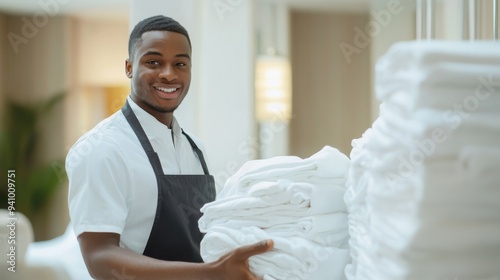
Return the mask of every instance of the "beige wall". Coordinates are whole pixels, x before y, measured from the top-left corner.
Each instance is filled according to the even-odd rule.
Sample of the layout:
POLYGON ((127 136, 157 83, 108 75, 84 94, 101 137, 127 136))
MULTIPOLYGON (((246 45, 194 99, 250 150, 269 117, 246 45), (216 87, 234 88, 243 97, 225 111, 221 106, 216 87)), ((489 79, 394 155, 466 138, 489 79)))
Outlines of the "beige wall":
MULTIPOLYGON (((15 95, 15 100, 26 102, 32 102, 44 99, 66 88, 66 64, 65 57, 66 47, 64 33, 65 29, 65 19, 61 18, 51 18, 45 26, 38 28, 33 38, 28 38, 26 44, 19 44, 17 54, 12 47, 7 48, 6 52, 8 69, 6 77, 7 80, 6 89, 9 95, 15 95)), ((21 32, 25 23, 21 18, 30 18, 30 16, 9 16, 7 32, 12 32, 20 36, 24 37, 21 32)))
POLYGON ((76 26, 75 39, 78 41, 77 48, 78 55, 75 57, 77 65, 78 77, 77 79, 79 83, 88 86, 104 86, 120 84, 128 84, 129 80, 125 74, 125 61, 128 57, 127 49, 129 32, 127 19, 115 19, 111 20, 101 19, 96 19, 80 18, 76 20, 76 26))
POLYGON ((340 14, 293 12, 291 18, 291 53, 293 85, 293 100, 292 119, 290 125, 290 154, 304 157, 313 154, 327 144, 337 148, 348 155, 351 149, 351 139, 358 138, 371 125, 370 118, 370 49, 362 49, 360 53, 351 56, 350 64, 344 56, 339 46, 343 42, 353 45, 354 35, 353 29, 357 26, 363 29, 369 18, 367 14, 340 14))

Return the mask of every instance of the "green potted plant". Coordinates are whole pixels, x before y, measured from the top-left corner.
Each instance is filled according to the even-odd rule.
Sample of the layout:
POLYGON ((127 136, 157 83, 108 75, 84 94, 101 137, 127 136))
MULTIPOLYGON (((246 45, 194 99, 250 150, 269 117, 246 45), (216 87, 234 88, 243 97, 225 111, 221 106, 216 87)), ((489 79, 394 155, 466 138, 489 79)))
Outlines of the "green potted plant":
POLYGON ((62 171, 61 173, 62 165, 54 165, 54 162, 62 162, 58 161, 41 162, 38 158, 40 146, 40 128, 42 123, 53 108, 57 104, 64 98, 64 94, 60 93, 55 95, 47 100, 33 104, 23 104, 9 100, 5 102, 3 122, 0 133, 0 150, 1 154, 0 163, 1 169, 7 178, 8 170, 15 170, 15 197, 14 204, 8 202, 8 179, 1 180, 0 197, 0 208, 8 208, 8 206, 14 206, 16 212, 21 212, 31 219, 35 214, 39 212, 56 190, 65 180, 62 171))

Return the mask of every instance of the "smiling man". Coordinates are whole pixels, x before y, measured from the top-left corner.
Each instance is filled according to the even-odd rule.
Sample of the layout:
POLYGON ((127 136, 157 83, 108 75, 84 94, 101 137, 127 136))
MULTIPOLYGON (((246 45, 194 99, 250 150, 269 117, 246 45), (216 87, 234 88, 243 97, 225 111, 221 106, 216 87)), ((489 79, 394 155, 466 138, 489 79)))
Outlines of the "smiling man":
POLYGON ((131 79, 131 94, 122 110, 109 117, 79 139, 71 149, 66 159, 66 168, 70 183, 69 198, 70 215, 86 265, 93 278, 100 279, 112 279, 121 274, 138 279, 257 279, 248 269, 248 257, 268 251, 272 248, 272 240, 239 248, 229 253, 214 263, 203 263, 199 250, 200 242, 203 236, 198 229, 201 206, 215 199, 214 178, 209 174, 201 144, 183 131, 174 116, 174 112, 188 92, 191 78, 191 43, 187 31, 175 20, 162 16, 155 16, 144 20, 136 25, 129 38, 129 57, 125 64, 126 75, 131 79))

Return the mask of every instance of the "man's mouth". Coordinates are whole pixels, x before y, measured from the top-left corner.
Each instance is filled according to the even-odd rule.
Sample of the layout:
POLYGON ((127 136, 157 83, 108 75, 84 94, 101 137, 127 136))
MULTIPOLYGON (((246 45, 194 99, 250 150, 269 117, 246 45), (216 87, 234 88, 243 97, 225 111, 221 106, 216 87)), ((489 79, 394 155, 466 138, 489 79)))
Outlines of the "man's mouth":
POLYGON ((180 87, 161 87, 153 86, 153 88, 160 92, 160 97, 169 99, 171 98, 175 98, 177 94, 176 94, 180 87))
POLYGON ((153 87, 156 89, 163 92, 170 93, 171 93, 177 90, 179 88, 175 87, 170 88, 162 87, 153 87))

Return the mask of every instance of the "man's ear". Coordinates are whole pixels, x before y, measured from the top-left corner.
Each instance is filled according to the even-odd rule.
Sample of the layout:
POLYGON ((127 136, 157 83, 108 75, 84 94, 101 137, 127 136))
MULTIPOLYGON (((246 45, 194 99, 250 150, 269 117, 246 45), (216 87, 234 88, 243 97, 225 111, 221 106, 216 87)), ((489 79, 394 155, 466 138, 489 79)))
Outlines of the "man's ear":
POLYGON ((132 78, 132 64, 130 60, 131 59, 126 59, 125 63, 125 67, 126 75, 128 78, 132 78))

